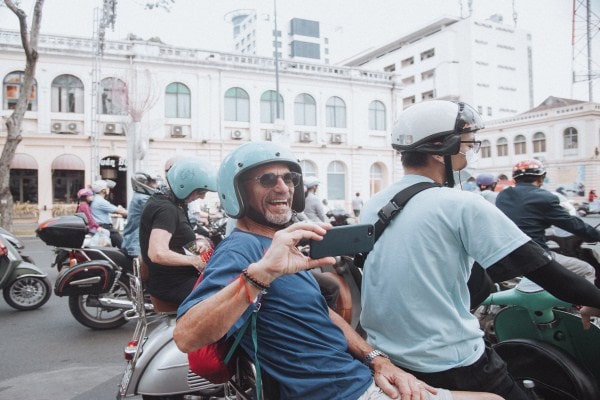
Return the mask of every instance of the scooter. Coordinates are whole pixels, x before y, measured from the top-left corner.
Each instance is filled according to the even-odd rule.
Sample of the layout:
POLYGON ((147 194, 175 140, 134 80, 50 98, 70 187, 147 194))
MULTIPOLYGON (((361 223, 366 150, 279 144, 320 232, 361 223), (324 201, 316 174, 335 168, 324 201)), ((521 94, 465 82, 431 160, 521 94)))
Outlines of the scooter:
POLYGON ((596 200, 592 202, 583 202, 577 209, 577 213, 580 217, 584 217, 591 214, 600 214, 600 201, 596 200))
POLYGON ((4 299, 8 305, 18 310, 31 310, 39 308, 47 302, 51 295, 51 284, 46 274, 41 271, 37 266, 24 260, 16 248, 10 242, 0 235, 0 289, 2 289, 4 299))
MULTIPOLYGON (((235 358, 235 373, 226 384, 214 384, 189 371, 187 355, 177 348, 172 337, 175 324, 175 307, 155 303, 155 310, 158 314, 149 317, 145 309, 139 305, 144 301, 142 282, 142 271, 136 259, 134 265, 134 273, 131 277, 131 286, 135 301, 135 307, 124 315, 129 319, 137 319, 136 328, 132 337, 125 347, 124 354, 127 363, 117 393, 117 400, 140 394, 143 399, 162 400, 199 399, 234 399, 250 400, 254 398, 256 377, 253 363, 244 354, 235 358)), ((362 276, 349 257, 340 257, 335 267, 324 272, 337 276, 341 288, 336 311, 361 333, 358 321, 360 313, 360 281, 355 280, 362 276)), ((278 400, 278 384, 263 371, 262 376, 262 399, 267 400, 278 400)))
MULTIPOLYGON (((69 300, 69 308, 74 318, 83 325, 93 329, 113 329, 128 323, 123 313, 133 308, 133 301, 129 286, 129 276, 132 272, 132 260, 119 249, 112 247, 82 247, 88 230, 85 219, 78 215, 54 217, 40 224, 36 230, 37 235, 48 245, 53 246, 68 256, 69 267, 62 268, 57 277, 54 287, 54 293, 59 297, 67 296, 69 300)), ((149 313, 153 310, 152 304, 148 301, 143 304, 149 313)))
POLYGON ((595 286, 600 288, 600 255, 594 248, 595 243, 587 243, 582 239, 565 231, 560 231, 555 228, 551 231, 547 231, 546 237, 547 243, 551 250, 569 257, 574 257, 587 262, 595 268, 596 272, 595 286))
MULTIPOLYGON (((585 400, 600 399, 600 328, 593 324, 588 331, 583 329, 580 315, 571 312, 572 306, 556 298, 540 287, 526 278, 522 279, 514 288, 493 293, 486 299, 475 313, 482 322, 491 316, 494 322, 482 324, 485 336, 492 343, 495 350, 507 363, 508 370, 518 382, 532 381, 538 398, 548 400, 585 400)), ((523 386, 531 386, 529 382, 523 386)))

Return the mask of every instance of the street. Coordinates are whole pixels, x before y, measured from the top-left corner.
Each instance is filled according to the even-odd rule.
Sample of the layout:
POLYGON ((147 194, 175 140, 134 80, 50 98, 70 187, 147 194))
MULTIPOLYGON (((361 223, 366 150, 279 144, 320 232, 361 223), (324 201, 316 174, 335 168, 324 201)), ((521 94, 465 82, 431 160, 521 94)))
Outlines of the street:
MULTIPOLYGON (((58 297, 53 294, 48 303, 34 311, 17 311, 8 306, 3 299, 0 299, 0 331, 2 354, 0 368, 0 399, 13 400, 102 400, 115 399, 118 384, 125 367, 123 349, 132 334, 136 323, 132 321, 117 329, 106 331, 95 331, 81 325, 71 316, 68 306, 68 299, 58 297)), ((24 253, 32 257, 38 267, 48 274, 53 285, 58 271, 50 267, 53 257, 52 249, 36 237, 21 237, 25 244, 24 253)))

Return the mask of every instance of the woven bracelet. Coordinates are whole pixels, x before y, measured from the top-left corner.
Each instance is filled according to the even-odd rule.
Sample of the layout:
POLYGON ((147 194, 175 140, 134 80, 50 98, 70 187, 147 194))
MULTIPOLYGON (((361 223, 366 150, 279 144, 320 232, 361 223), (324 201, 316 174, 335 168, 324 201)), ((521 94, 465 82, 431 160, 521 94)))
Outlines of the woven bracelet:
POLYGON ((269 289, 270 285, 266 284, 263 282, 259 281, 253 277, 249 274, 247 269, 242 270, 242 275, 246 281, 262 292, 266 294, 268 289, 269 289))

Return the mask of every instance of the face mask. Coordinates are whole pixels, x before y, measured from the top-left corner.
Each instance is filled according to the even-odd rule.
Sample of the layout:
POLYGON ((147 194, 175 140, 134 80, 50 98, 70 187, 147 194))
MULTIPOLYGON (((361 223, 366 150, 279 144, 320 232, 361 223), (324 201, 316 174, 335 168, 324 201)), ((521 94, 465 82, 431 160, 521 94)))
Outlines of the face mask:
POLYGON ((460 152, 459 153, 465 156, 467 163, 467 167, 469 167, 473 168, 478 161, 479 159, 479 153, 474 151, 473 149, 470 149, 465 152, 466 153, 460 152))

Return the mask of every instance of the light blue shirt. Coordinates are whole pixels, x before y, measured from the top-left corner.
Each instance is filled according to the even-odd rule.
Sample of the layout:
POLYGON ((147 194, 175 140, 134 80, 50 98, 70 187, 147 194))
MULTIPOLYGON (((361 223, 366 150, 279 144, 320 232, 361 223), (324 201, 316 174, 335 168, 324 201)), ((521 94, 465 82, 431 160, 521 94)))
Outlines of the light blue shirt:
POLYGON ((101 195, 95 194, 92 202, 90 207, 92 216, 96 222, 100 225, 105 224, 112 224, 110 214, 115 212, 117 210, 117 206, 113 205, 102 196, 101 195))
MULTIPOLYGON (((474 259, 487 268, 530 240, 525 234, 495 207, 478 194, 444 187, 423 190, 410 200, 403 211, 394 218, 376 243, 364 266, 361 323, 368 334, 368 341, 376 348, 389 355, 396 365, 422 372, 437 372, 471 364, 478 360, 484 351, 484 343, 478 321, 470 312, 467 283, 474 259)), ((431 180, 422 176, 408 175, 379 193, 367 202, 361 213, 361 222, 374 223, 377 219, 377 212, 401 190, 415 183, 431 180)))
POLYGON ((140 255, 139 226, 142 213, 145 205, 150 196, 142 193, 134 192, 134 193, 128 207, 128 212, 127 221, 123 233, 123 238, 122 249, 126 251, 129 256, 136 257, 140 255))

